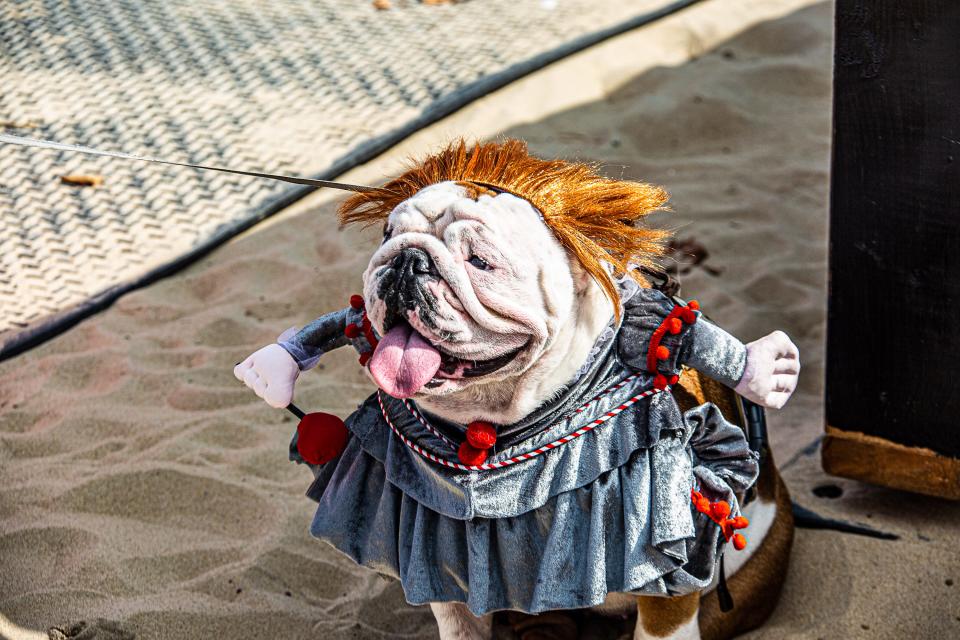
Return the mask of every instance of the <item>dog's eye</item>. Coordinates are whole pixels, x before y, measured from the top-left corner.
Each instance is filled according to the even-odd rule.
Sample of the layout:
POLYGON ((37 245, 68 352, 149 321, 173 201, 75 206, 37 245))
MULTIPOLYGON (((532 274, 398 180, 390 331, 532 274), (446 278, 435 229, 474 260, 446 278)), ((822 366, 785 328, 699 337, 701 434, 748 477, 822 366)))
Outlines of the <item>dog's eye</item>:
POLYGON ((392 235, 393 231, 393 229, 388 226, 384 225, 383 237, 382 242, 386 242, 392 235))
POLYGON ((474 255, 469 258, 468 261, 471 265, 479 269, 484 270, 489 270, 490 268, 489 264, 483 259, 478 256, 474 255))

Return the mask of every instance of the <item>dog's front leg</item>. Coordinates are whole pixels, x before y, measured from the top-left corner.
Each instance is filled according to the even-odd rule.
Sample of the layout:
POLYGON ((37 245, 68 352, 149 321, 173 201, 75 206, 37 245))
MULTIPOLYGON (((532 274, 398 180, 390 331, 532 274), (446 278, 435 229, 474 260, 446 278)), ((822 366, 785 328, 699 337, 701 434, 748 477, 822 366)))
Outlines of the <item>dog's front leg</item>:
POLYGON ((463 603, 431 603, 430 605, 437 621, 441 640, 489 640, 492 636, 492 630, 493 614, 487 614, 480 617, 475 617, 463 603))
POLYGON ((667 598, 663 597, 641 596, 637 598, 638 617, 634 633, 634 640, 700 640, 698 618, 700 593, 696 592, 686 595, 667 598))

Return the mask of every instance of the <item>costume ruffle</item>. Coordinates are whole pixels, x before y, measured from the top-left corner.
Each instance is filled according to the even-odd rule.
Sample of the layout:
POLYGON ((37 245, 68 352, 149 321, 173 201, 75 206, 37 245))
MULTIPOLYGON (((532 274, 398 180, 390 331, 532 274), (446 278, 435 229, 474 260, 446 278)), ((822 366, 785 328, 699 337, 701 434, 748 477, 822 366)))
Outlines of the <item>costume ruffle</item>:
MULTIPOLYGON (((369 399, 347 423, 364 450, 382 464, 388 481, 425 506, 446 516, 461 519, 480 517, 512 517, 540 507, 557 494, 587 485, 601 475, 626 463, 636 450, 653 446, 660 438, 661 430, 674 430, 681 419, 676 403, 669 395, 661 394, 642 400, 590 433, 523 463, 477 473, 470 473, 444 467, 426 460, 406 445, 386 428, 376 398, 369 399)), ((631 385, 601 398, 587 411, 557 422, 536 436, 493 454, 487 462, 498 462, 529 451, 570 433, 628 399, 638 388, 631 385)), ((399 401, 384 398, 392 422, 408 437, 441 458, 456 460, 456 450, 428 433, 399 401)))
MULTIPOLYGON (((753 484, 759 467, 740 429, 725 420, 715 406, 707 403, 682 414, 669 391, 642 400, 587 434, 535 458, 500 469, 467 473, 437 465, 406 446, 387 426, 375 394, 345 421, 352 435, 340 457, 317 469, 308 495, 319 503, 310 531, 361 564, 400 580, 409 603, 464 601, 476 615, 501 608, 532 612, 599 605, 611 591, 674 596, 708 587, 723 542, 716 525, 690 506, 690 489, 696 487, 713 501, 726 499, 738 513, 737 495, 753 484)), ((652 376, 643 371, 650 334, 674 307, 659 293, 642 290, 631 296, 617 340, 604 342, 588 371, 572 382, 566 393, 521 422, 498 430, 506 447, 492 452, 490 463, 526 452, 577 429, 651 386, 652 376), (573 414, 575 408, 634 373, 631 383, 597 400, 581 413, 573 414)), ((384 405, 392 422, 408 438, 442 458, 455 460, 463 427, 436 423, 452 438, 454 447, 428 432, 400 401, 384 396, 384 405)), ((676 366, 697 349, 695 328, 687 327, 669 342, 676 366)), ((290 457, 301 462, 293 442, 290 457)))
POLYGON ((716 525, 690 507, 689 491, 696 478, 713 499, 725 498, 737 509, 734 493, 753 483, 757 464, 735 426, 725 422, 713 405, 702 405, 682 416, 694 455, 687 454, 686 439, 665 438, 650 448, 637 449, 625 463, 596 477, 591 483, 553 495, 539 507, 511 517, 459 519, 436 512, 389 481, 383 463, 367 452, 355 436, 339 459, 321 468, 308 494, 319 502, 310 533, 334 546, 357 562, 401 581, 407 600, 413 604, 443 601, 464 602, 477 616, 492 610, 509 609, 534 613, 551 609, 585 607, 601 604, 610 591, 669 596, 708 587, 721 545, 716 525))

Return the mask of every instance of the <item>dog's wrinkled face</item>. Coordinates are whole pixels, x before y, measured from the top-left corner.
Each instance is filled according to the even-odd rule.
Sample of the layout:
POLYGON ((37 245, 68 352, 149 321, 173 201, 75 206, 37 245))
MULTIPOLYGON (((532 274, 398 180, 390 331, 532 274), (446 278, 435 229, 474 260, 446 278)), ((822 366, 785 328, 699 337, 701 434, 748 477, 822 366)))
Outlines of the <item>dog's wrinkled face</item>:
POLYGON ((511 194, 493 192, 461 183, 445 182, 427 187, 395 208, 385 224, 383 243, 371 259, 363 277, 368 316, 382 338, 368 368, 377 385, 395 397, 447 395, 473 386, 494 383, 521 376, 535 365, 561 327, 570 323, 576 313, 577 281, 566 253, 530 203, 511 194))

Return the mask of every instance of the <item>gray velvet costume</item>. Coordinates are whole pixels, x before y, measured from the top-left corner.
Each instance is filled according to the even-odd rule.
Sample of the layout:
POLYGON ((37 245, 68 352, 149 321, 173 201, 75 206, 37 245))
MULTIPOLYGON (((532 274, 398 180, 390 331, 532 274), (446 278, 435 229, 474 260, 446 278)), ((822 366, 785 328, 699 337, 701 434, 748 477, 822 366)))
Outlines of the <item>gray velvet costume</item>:
MULTIPOLYGON (((400 580, 409 603, 464 601, 475 615, 505 608, 529 612, 600 605, 610 591, 667 596, 687 593, 708 587, 724 543, 719 527, 691 506, 690 491, 695 486, 712 500, 726 499, 738 513, 736 494, 743 492, 755 481, 758 467, 740 428, 726 421, 714 404, 703 404, 683 414, 669 391, 643 399, 587 434, 525 462, 488 471, 462 471, 443 467, 422 457, 401 441, 386 424, 375 393, 345 421, 352 436, 339 458, 317 468, 307 495, 319 503, 310 531, 359 563, 400 580)), ((652 385, 653 375, 646 372, 646 353, 651 335, 675 305, 660 292, 639 287, 623 282, 623 323, 604 332, 581 371, 562 394, 516 424, 499 426, 497 441, 487 462, 509 459, 567 435, 652 385), (636 372, 642 372, 634 381, 598 400, 579 414, 571 411, 636 372)), ((745 367, 745 347, 730 335, 702 319, 663 339, 671 354, 660 370, 689 366, 734 387, 745 367)), ((456 445, 464 440, 465 427, 425 416, 454 446, 427 431, 403 403, 383 394, 384 407, 396 427, 409 439, 442 458, 457 461, 456 445)), ((319 319, 282 345, 304 366, 312 366, 323 351, 349 342, 341 337, 343 323, 357 321, 351 309, 319 319)), ((293 441, 290 458, 302 463, 293 441)))

